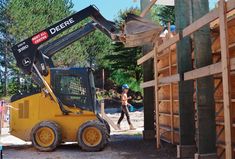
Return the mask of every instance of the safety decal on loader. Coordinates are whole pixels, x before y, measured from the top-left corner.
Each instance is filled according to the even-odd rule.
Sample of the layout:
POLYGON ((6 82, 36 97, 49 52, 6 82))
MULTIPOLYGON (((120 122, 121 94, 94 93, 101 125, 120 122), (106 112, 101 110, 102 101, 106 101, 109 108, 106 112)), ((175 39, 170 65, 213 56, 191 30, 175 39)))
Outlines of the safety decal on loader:
POLYGON ((39 44, 44 41, 48 39, 48 37, 49 37, 47 32, 45 31, 42 32, 32 37, 32 43, 35 44, 39 44))

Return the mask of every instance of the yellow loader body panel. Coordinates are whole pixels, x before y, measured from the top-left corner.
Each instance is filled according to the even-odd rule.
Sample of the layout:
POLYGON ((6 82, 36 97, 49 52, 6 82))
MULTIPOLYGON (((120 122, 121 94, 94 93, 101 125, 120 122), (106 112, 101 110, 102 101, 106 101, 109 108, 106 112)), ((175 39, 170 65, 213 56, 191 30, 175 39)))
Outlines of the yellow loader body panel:
POLYGON ((80 126, 84 123, 91 120, 97 119, 95 113, 90 111, 82 111, 78 108, 64 107, 73 112, 73 114, 63 115, 57 103, 52 100, 49 96, 45 96, 45 93, 41 92, 43 93, 38 93, 33 95, 22 98, 11 103, 13 107, 10 112, 10 133, 15 136, 21 139, 26 141, 30 141, 30 135, 31 131, 34 126, 42 121, 48 120, 56 122, 61 127, 62 133, 62 141, 66 142, 71 141, 69 142, 77 141, 77 133, 80 126))

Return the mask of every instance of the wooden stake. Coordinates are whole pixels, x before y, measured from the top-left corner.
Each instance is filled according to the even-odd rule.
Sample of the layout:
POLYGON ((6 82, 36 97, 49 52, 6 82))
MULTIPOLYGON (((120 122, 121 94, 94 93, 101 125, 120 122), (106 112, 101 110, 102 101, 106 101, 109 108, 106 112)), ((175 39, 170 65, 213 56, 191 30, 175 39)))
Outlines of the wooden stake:
POLYGON ((105 110, 104 101, 102 101, 101 104, 101 114, 102 118, 106 120, 115 130, 119 130, 119 129, 115 123, 106 115, 105 110))
POLYGON ((219 3, 219 12, 220 32, 220 38, 221 48, 222 68, 223 90, 223 95, 224 113, 224 117, 225 137, 225 147, 226 159, 231 159, 233 158, 232 139, 232 130, 231 125, 232 127, 231 118, 231 110, 230 112, 231 104, 231 89, 230 72, 231 68, 230 67, 229 53, 228 44, 228 36, 227 25, 226 8, 226 4, 224 0, 220 0, 219 3))
POLYGON ((156 123, 156 144, 157 148, 160 148, 160 135, 159 120, 159 106, 158 91, 158 65, 157 67, 158 62, 157 55, 157 44, 154 48, 154 72, 155 88, 155 107, 156 123))
MULTIPOLYGON (((174 144, 174 119, 173 104, 173 85, 174 84, 170 83, 170 103, 171 119, 171 143, 174 144)), ((169 50, 169 74, 171 77, 172 73, 172 56, 170 48, 169 50)))

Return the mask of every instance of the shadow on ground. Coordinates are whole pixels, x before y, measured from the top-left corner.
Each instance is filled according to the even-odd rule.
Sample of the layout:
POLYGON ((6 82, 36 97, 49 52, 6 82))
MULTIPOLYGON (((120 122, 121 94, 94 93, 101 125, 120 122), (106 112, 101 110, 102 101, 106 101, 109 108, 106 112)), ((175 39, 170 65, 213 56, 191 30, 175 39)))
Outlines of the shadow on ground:
POLYGON ((76 159, 133 159, 171 159, 176 158, 176 147, 165 143, 163 144, 161 150, 156 150, 154 141, 143 141, 141 135, 111 135, 111 141, 107 147, 103 151, 99 152, 84 152, 79 148, 77 144, 67 144, 59 146, 54 152, 40 152, 36 150, 31 146, 8 147, 4 151, 4 159, 76 159))

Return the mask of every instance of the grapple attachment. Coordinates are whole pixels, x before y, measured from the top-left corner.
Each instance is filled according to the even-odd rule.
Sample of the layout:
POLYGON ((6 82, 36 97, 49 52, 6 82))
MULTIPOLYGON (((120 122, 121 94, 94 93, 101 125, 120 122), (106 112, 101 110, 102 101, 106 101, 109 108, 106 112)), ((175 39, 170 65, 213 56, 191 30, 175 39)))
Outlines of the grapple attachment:
POLYGON ((127 47, 132 47, 141 46, 150 43, 152 43, 157 36, 158 38, 158 36, 162 30, 162 27, 154 23, 136 15, 132 14, 128 14, 123 28, 123 33, 120 39, 125 45, 127 47))

